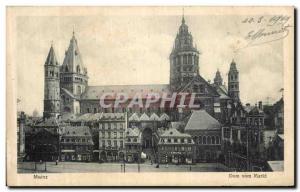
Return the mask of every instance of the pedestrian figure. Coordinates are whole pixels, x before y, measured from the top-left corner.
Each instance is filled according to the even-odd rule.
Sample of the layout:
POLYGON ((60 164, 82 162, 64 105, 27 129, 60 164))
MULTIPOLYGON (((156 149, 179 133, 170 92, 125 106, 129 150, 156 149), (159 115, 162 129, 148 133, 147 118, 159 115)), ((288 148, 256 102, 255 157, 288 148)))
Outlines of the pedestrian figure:
POLYGON ((189 168, 190 170, 191 172, 191 164, 189 168))
POLYGON ((56 160, 56 165, 58 165, 58 160, 56 160))
POLYGON ((168 168, 168 162, 166 165, 166 168, 168 168))

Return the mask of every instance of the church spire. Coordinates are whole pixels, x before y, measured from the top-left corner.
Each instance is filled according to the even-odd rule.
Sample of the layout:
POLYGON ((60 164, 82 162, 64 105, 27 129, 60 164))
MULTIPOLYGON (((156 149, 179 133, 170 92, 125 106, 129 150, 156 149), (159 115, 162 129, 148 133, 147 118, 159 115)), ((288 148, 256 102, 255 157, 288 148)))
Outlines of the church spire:
POLYGON ((184 7, 183 9, 182 20, 182 24, 185 24, 184 11, 184 7))
POLYGON ((45 65, 58 65, 57 59, 55 53, 53 46, 53 41, 51 41, 51 45, 48 55, 46 59, 45 65))

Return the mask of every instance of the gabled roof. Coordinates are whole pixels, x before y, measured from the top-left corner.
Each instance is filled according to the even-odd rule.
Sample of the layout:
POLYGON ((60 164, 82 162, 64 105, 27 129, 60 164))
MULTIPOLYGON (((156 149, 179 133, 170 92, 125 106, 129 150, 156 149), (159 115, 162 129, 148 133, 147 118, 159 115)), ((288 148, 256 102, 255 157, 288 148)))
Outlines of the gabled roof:
POLYGON ((198 75, 196 76, 189 82, 185 85, 183 87, 179 88, 179 92, 184 92, 192 85, 194 84, 192 83, 199 81, 197 82, 201 82, 203 83, 207 86, 207 90, 208 92, 204 94, 209 94, 213 96, 217 96, 216 97, 220 96, 219 94, 214 87, 205 80, 201 75, 198 75))
POLYGON ((145 113, 143 113, 140 118, 140 121, 149 121, 150 120, 148 115, 145 113))
POLYGON ((169 121, 170 119, 170 118, 166 113, 162 113, 164 114, 161 114, 160 119, 160 121, 169 121))
POLYGON ((174 128, 171 128, 166 130, 159 136, 162 137, 182 137, 180 138, 185 137, 192 137, 188 134, 179 132, 178 130, 174 128))
POLYGON ((155 113, 152 113, 149 119, 151 121, 159 121, 160 120, 159 116, 155 113))
POLYGON ((132 121, 138 122, 139 120, 139 115, 138 117, 137 113, 133 113, 129 118, 129 121, 131 121, 134 122, 132 121))
POLYGON ((245 108, 246 112, 250 115, 259 115, 264 113, 263 110, 259 109, 259 107, 257 106, 246 106, 245 108))
POLYGON ((214 118, 210 115, 204 110, 195 110, 197 111, 193 111, 189 119, 185 128, 185 131, 194 130, 205 130, 216 129, 220 129, 221 127, 220 123, 214 118))

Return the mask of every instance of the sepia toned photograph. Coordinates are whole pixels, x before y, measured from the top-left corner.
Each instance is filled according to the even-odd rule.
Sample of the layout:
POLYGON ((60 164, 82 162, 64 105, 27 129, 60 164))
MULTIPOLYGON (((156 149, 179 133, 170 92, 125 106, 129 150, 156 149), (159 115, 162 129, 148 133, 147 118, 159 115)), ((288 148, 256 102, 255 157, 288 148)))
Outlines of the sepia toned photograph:
POLYGON ((7 7, 7 88, 7 119, 7 174, 9 186, 66 186, 70 185, 87 186, 276 186, 294 186, 294 7, 186 7, 7 7), (221 176, 219 181, 215 181, 216 173, 221 176), (207 178, 200 181, 189 177, 207 178), (75 180, 70 181, 69 176, 75 180))

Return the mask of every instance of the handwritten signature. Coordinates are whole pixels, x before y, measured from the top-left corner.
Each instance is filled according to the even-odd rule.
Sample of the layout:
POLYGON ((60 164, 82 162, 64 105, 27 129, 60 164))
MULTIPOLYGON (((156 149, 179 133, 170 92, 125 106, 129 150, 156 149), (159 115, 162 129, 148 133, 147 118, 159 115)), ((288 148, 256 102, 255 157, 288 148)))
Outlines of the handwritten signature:
POLYGON ((264 16, 252 17, 248 17, 242 20, 241 23, 250 25, 256 28, 248 32, 244 38, 247 42, 246 46, 242 48, 244 48, 252 46, 260 45, 276 41, 283 39, 288 36, 290 32, 290 28, 295 27, 287 23, 291 18, 290 16, 280 15, 276 15, 278 16, 273 16, 270 18, 268 18, 264 16))
POLYGON ((289 28, 294 27, 292 26, 288 24, 289 25, 285 25, 281 26, 281 28, 271 30, 267 27, 261 28, 257 30, 252 30, 249 32, 248 33, 245 38, 247 40, 249 40, 248 45, 256 45, 268 43, 282 39, 283 39, 289 35, 289 28))

